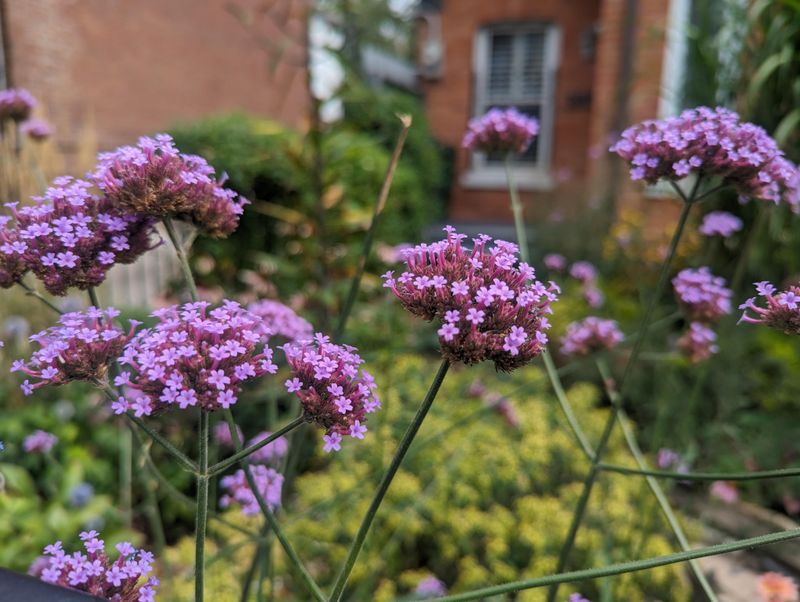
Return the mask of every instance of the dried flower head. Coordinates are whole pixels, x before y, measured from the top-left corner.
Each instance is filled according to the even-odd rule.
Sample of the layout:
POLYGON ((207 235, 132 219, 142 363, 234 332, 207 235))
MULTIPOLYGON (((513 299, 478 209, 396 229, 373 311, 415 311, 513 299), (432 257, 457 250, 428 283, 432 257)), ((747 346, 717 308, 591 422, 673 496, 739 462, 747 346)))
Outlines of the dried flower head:
POLYGON ((264 326, 264 337, 266 343, 273 336, 282 337, 288 341, 292 341, 311 338, 314 329, 310 323, 298 315, 289 307, 277 301, 271 300, 260 300, 249 305, 247 310, 260 318, 264 326))
POLYGON ((776 572, 768 572, 759 576, 758 581, 758 590, 760 597, 760 602, 798 602, 800 595, 797 584, 793 579, 789 577, 776 572))
POLYGON ((624 335, 620 330, 617 321, 590 316, 581 321, 572 323, 568 325, 566 334, 562 340, 561 352, 566 355, 587 355, 597 351, 611 349, 615 347, 624 340, 624 335))
POLYGON ((44 454, 50 451, 55 446, 58 441, 58 437, 51 433, 41 430, 37 430, 23 439, 23 449, 28 453, 37 453, 44 454))
MULTIPOLYGON (((285 437, 281 436, 252 453, 247 458, 248 462, 260 464, 273 464, 281 460, 286 454, 288 450, 288 441, 285 437)), ((273 434, 269 430, 258 434, 251 439, 246 443, 245 447, 251 446, 267 438, 273 434)))
POLYGON ((318 424, 326 429, 324 451, 340 450, 342 439, 347 436, 363 440, 366 430, 366 415, 380 408, 380 402, 375 392, 376 385, 372 376, 359 367, 363 362, 354 347, 331 344, 327 336, 317 333, 313 339, 284 345, 283 349, 292 372, 292 378, 284 382, 289 393, 294 393, 300 399, 307 419, 318 424))
POLYGON ((732 291, 725 286, 726 282, 724 278, 713 275, 708 267, 702 267, 698 269, 683 269, 672 281, 674 290, 683 308, 691 320, 706 323, 715 321, 727 314, 731 313, 731 303, 732 291))
POLYGON ((119 555, 113 562, 106 552, 105 543, 95 530, 79 534, 87 553, 77 551, 68 555, 63 549, 60 540, 46 547, 44 552, 49 564, 41 570, 41 579, 46 582, 63 587, 85 592, 113 602, 154 602, 158 580, 153 576, 149 576, 152 571, 153 556, 150 552, 135 549, 128 541, 115 545, 119 555))
POLYGON ((11 372, 20 371, 28 376, 39 380, 33 383, 26 379, 21 387, 26 396, 41 387, 48 385, 59 386, 75 380, 97 382, 104 378, 108 367, 121 353, 126 343, 133 335, 134 322, 127 334, 112 323, 120 313, 112 307, 102 310, 92 307, 84 311, 63 314, 60 318, 58 324, 31 336, 30 340, 42 347, 33 353, 28 363, 18 360, 12 364, 11 372))
POLYGON ((481 117, 470 120, 467 131, 462 142, 463 147, 473 151, 507 153, 524 153, 540 130, 536 119, 523 114, 514 108, 502 109, 495 108, 490 110, 481 117))
POLYGON ((47 139, 53 134, 53 130, 50 124, 40 119, 29 119, 22 123, 20 127, 21 133, 29 137, 31 140, 39 142, 47 139))
POLYGON ((438 332, 442 353, 447 360, 474 364, 486 360, 492 360, 498 370, 509 371, 528 363, 543 350, 547 342, 545 332, 550 326, 546 314, 552 313, 550 304, 557 300, 558 287, 552 282, 547 286, 536 280, 533 268, 526 263, 518 263, 518 246, 499 239, 492 244, 491 236, 481 235, 475 239, 472 250, 464 249, 461 241, 465 238, 448 225, 446 239, 429 245, 423 244, 404 252, 406 269, 397 279, 392 271, 384 274, 385 286, 395 294, 408 311, 427 320, 441 319, 442 325, 438 332))
POLYGON ((94 183, 116 203, 138 213, 160 219, 168 217, 191 222, 207 235, 215 237, 225 237, 235 230, 247 200, 232 190, 223 188, 224 178, 215 179, 214 169, 202 157, 180 153, 169 135, 159 134, 155 138, 141 137, 136 146, 121 147, 112 152, 99 154, 97 167, 91 176, 94 183))
POLYGON ((776 288, 766 280, 755 284, 758 295, 766 301, 766 307, 758 307, 754 296, 738 307, 744 311, 739 323, 744 322, 756 324, 762 324, 782 331, 788 334, 800 334, 800 287, 791 286, 785 291, 776 292, 776 288), (747 311, 752 311, 756 316, 750 315, 747 311))
POLYGON ((699 228, 699 232, 705 236, 719 236, 726 238, 741 230, 743 226, 742 220, 730 213, 723 211, 714 211, 706 214, 699 228))
POLYGON ((7 120, 12 120, 18 122, 28 119, 37 102, 33 95, 25 89, 8 89, 0 91, 0 124, 7 120))
MULTIPOLYGON (((220 507, 227 508, 235 504, 240 505, 243 514, 250 516, 259 514, 260 508, 256 496, 250 487, 243 469, 239 469, 234 474, 223 477, 220 481, 221 487, 227 491, 220 499, 220 507)), ((282 488, 284 477, 274 469, 261 465, 255 465, 249 467, 258 492, 269 508, 274 511, 281 503, 282 488)))
POLYGON ((89 182, 68 177, 56 178, 43 197, 35 197, 36 205, 20 207, 15 203, 6 204, 15 219, 14 227, 9 227, 10 218, 3 218, 0 224, 0 285, 7 287, 19 281, 26 271, 33 271, 52 295, 64 295, 71 286, 83 290, 97 286, 103 282, 108 271, 117 263, 130 264, 151 247, 152 220, 132 214, 112 205, 108 199, 91 194, 89 182))
POLYGON ((718 345, 716 344, 717 336, 714 331, 703 324, 698 322, 692 322, 689 326, 689 328, 680 338, 677 343, 678 348, 692 363, 698 363, 706 360, 719 351, 718 345))
POLYGON ((160 322, 153 328, 142 330, 128 343, 119 362, 130 367, 130 371, 124 372, 116 378, 115 385, 126 387, 126 395, 112 405, 117 414, 131 410, 138 416, 151 414, 169 407, 184 409, 197 406, 209 411, 229 407, 235 404, 244 382, 278 370, 272 359, 272 350, 267 347, 257 351, 261 339, 259 318, 242 309, 238 303, 226 300, 221 307, 209 310, 211 303, 199 302, 169 307, 152 313, 160 322))
POLYGON ((796 211, 800 206, 797 168, 786 159, 774 140, 762 128, 751 123, 742 123, 737 113, 720 107, 714 109, 700 107, 684 111, 680 116, 659 120, 647 120, 624 131, 619 141, 609 149, 631 164, 630 178, 653 184, 661 179, 679 180, 693 173, 704 176, 717 176, 737 190, 741 197, 788 203, 796 211))

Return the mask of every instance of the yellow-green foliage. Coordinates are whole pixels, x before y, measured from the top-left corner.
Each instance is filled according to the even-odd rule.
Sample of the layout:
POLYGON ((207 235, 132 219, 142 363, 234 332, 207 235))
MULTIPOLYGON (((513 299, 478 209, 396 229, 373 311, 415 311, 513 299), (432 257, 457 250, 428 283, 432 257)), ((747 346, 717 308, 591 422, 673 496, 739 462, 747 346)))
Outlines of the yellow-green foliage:
MULTIPOLYGON (((445 581, 452 593, 553 572, 589 464, 574 441, 539 369, 525 368, 509 376, 495 374, 489 367, 463 368, 452 369, 387 496, 351 577, 348 600, 391 600, 408 594, 423 577, 432 573, 445 581), (520 422, 516 428, 468 393, 469 385, 476 380, 511 399, 520 422)), ((434 374, 436 365, 428 360, 403 356, 390 358, 375 376, 382 389, 383 410, 371 418, 369 436, 362 442, 348 441, 341 452, 328 457, 324 469, 299 477, 290 508, 279 516, 288 536, 323 590, 330 587, 381 475, 434 374)), ((676 551, 659 512, 642 480, 604 474, 596 487, 572 557, 571 568, 585 568, 676 551)), ((666 568, 599 581, 562 586, 563 599, 573 590, 599 601, 601 589, 609 588, 614 600, 688 600, 688 587, 678 566, 666 568)), ((212 600, 233 599, 254 548, 245 536, 231 532, 223 537, 232 557, 210 565, 212 600)), ((568 393, 590 438, 597 440, 608 411, 596 408, 597 390, 588 384, 574 387, 568 393)), ((275 547, 276 596, 285 600, 309 600, 301 585, 293 579, 279 548, 275 547)), ((182 582, 180 589, 169 582, 162 588, 168 600, 190 600, 188 575, 176 575, 182 582)), ((613 437, 608 458, 617 463, 629 463, 621 437, 613 437)), ((171 559, 191 565, 191 547, 187 541, 171 559)), ((544 590, 533 590, 517 595, 516 600, 544 601, 544 590)), ((238 513, 228 512, 225 518, 246 524, 238 513)))

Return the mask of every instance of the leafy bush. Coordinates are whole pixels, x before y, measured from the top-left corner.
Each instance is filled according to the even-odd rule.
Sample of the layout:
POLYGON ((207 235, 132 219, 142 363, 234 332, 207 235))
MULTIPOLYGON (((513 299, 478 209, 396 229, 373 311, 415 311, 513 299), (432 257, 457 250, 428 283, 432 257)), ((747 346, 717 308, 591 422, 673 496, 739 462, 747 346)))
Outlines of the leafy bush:
MULTIPOLYGON (((489 368, 461 368, 451 371, 374 524, 365 550, 351 575, 351 599, 387 601, 411 591, 422 577, 433 572, 456 591, 553 572, 588 465, 572 438, 553 399, 542 393, 548 386, 538 369, 524 369, 507 377, 496 377, 489 368), (512 400, 517 426, 469 392, 475 381, 512 400)), ((299 477, 290 510, 280 521, 322 589, 331 585, 383 470, 424 393, 433 371, 429 359, 388 355, 371 364, 383 389, 384 410, 376 415, 367 439, 334 455, 317 458, 315 469, 299 477)), ((668 553, 674 550, 655 503, 641 481, 603 474, 589 516, 579 535, 571 566, 583 567, 668 553), (633 514, 646 518, 638 524, 630 521, 633 514)), ((682 601, 688 598, 688 588, 679 567, 669 567, 574 585, 590 598, 600 599, 600 592, 607 590, 611 599, 682 601)), ((218 600, 236 597, 240 580, 231 576, 230 566, 246 567, 253 550, 251 542, 223 526, 213 528, 219 546, 211 554, 209 583, 218 600)), ((608 411, 596 408, 597 391, 585 384, 568 391, 591 439, 598 438, 608 411)), ((167 557, 181 568, 161 590, 171 600, 191 600, 191 589, 180 573, 192 565, 192 543, 184 539, 167 557)), ((307 599, 301 584, 281 578, 276 584, 278 599, 307 599)), ((610 449, 609 462, 628 463, 622 440, 614 438, 610 449)), ((282 562, 282 550, 274 548, 275 575, 287 575, 291 569, 282 562)), ((226 520, 256 528, 259 522, 228 511, 226 520)), ((545 590, 532 590, 519 594, 518 600, 544 600, 545 590)))

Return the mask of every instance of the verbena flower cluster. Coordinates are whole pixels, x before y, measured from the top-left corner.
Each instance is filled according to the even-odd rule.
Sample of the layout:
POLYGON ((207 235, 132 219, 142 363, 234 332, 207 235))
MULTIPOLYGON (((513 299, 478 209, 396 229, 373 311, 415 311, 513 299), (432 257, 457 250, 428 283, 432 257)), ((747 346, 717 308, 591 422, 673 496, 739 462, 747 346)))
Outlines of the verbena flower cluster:
POLYGON ((38 142, 49 138, 53 133, 52 127, 46 122, 40 119, 29 119, 21 124, 20 129, 21 133, 38 142))
POLYGON ((561 352, 565 355, 586 355, 596 351, 611 349, 615 347, 624 340, 624 335, 620 330, 618 324, 615 320, 603 319, 591 316, 581 321, 572 323, 568 325, 566 334, 562 340, 561 352))
POLYGON ((672 281, 675 292, 683 308, 691 320, 706 323, 713 322, 725 315, 731 313, 731 303, 732 291, 725 286, 726 282, 724 278, 713 275, 708 267, 702 267, 698 269, 687 268, 681 271, 672 281))
MULTIPOLYGON (((223 421, 218 423, 213 430, 213 437, 217 444, 229 447, 236 447, 228 423, 223 421)), ((240 427, 236 424, 236 431, 240 442, 244 440, 244 436, 240 427)))
POLYGON ((473 241, 472 251, 462 247, 464 237, 448 225, 446 239, 430 244, 422 244, 403 252, 407 270, 396 278, 391 271, 384 274, 385 286, 393 292, 409 312, 427 320, 441 319, 442 325, 438 330, 442 353, 448 361, 473 364, 486 360, 492 360, 498 370, 509 371, 528 363, 544 349, 547 342, 546 330, 550 327, 546 314, 552 313, 550 305, 557 300, 558 287, 552 281, 548 286, 536 280, 534 269, 525 262, 518 263, 518 246, 512 243, 481 235, 473 241))
POLYGON ((69 177, 62 177, 55 180, 43 197, 35 197, 36 204, 20 207, 15 203, 5 204, 14 217, 0 217, 0 286, 9 287, 20 281, 27 271, 33 271, 52 295, 64 295, 70 286, 85 290, 103 282, 109 269, 118 263, 130 263, 151 248, 152 220, 132 214, 113 205, 108 198, 95 196, 90 191, 91 183, 69 177))
POLYGON ((12 364, 12 372, 19 371, 38 381, 32 382, 26 378, 21 387, 26 396, 35 390, 46 385, 61 385, 75 380, 97 382, 103 379, 109 366, 121 353, 126 344, 133 335, 133 329, 137 323, 133 322, 130 330, 127 334, 112 323, 120 313, 112 307, 102 310, 92 307, 84 311, 63 314, 60 318, 58 324, 31 336, 30 340, 42 347, 33 353, 28 364, 19 359, 12 364))
POLYGON ((375 391, 377 387, 371 375, 358 367, 364 362, 352 346, 342 346, 330 343, 328 337, 317 332, 312 340, 286 344, 282 347, 292 371, 292 378, 285 382, 288 392, 296 394, 303 406, 305 417, 326 429, 324 451, 328 452, 340 450, 343 437, 347 436, 363 440, 366 430, 366 415, 380 408, 380 402, 375 391))
POLYGON ((568 264, 567 260, 563 255, 555 253, 551 253, 544 256, 543 261, 544 264, 547 269, 556 272, 562 272, 566 269, 568 264))
POLYGON ((115 203, 137 213, 160 219, 170 217, 191 222, 207 235, 215 237, 227 236, 235 230, 244 207, 248 201, 232 190, 223 188, 224 178, 216 180, 214 170, 202 157, 180 153, 169 135, 159 134, 155 138, 141 137, 137 146, 123 146, 112 152, 99 154, 96 170, 91 174, 92 181, 115 203))
POLYGON ((311 338, 314 332, 311 324, 297 314, 290 308, 282 303, 272 300, 260 300, 249 305, 247 310, 259 317, 263 324, 265 342, 274 336, 282 337, 288 341, 292 341, 311 338))
POLYGON ((7 120, 11 120, 19 122, 27 119, 37 104, 37 101, 31 93, 24 89, 9 89, 0 91, 0 124, 7 120))
POLYGON ((462 143, 463 147, 474 151, 508 153, 523 153, 530 145, 539 130, 539 125, 536 119, 525 115, 514 108, 502 109, 494 109, 490 110, 481 117, 470 120, 467 131, 462 143))
POLYGON ((157 310, 151 314, 160 321, 155 327, 143 330, 136 334, 127 345, 119 362, 131 368, 115 378, 115 384, 126 388, 126 394, 111 406, 117 414, 132 410, 137 416, 148 415, 169 407, 184 409, 197 406, 209 411, 232 406, 236 403, 243 383, 266 373, 274 374, 278 367, 272 360, 272 350, 266 346, 261 352, 257 350, 261 338, 259 320, 234 301, 224 301, 221 307, 210 309, 210 302, 196 302, 157 310))
POLYGON ((688 329, 679 339, 677 343, 678 348, 692 363, 698 363, 706 360, 719 351, 719 347, 716 343, 717 335, 712 329, 699 322, 691 322, 688 329))
POLYGON ((758 294, 767 304, 763 307, 756 305, 756 297, 748 298, 739 308, 744 312, 739 322, 744 322, 756 324, 763 324, 789 334, 800 334, 800 287, 790 286, 787 290, 777 292, 777 288, 767 281, 754 283, 758 294))
POLYGON ((60 540, 44 549, 48 564, 41 570, 41 580, 52 584, 85 592, 113 602, 154 602, 158 580, 153 576, 149 576, 152 571, 153 555, 149 552, 137 549, 129 543, 125 542, 115 545, 119 555, 113 562, 105 550, 105 544, 96 531, 90 531, 79 534, 87 553, 77 551, 68 555, 63 549, 60 540))
POLYGON ((598 272, 595 266, 587 261, 577 261, 570 266, 569 275, 582 284, 582 295, 584 299, 591 308, 600 308, 604 303, 605 298, 598 285, 598 272))
POLYGON ((786 203, 796 210, 800 207, 797 169, 784 155, 775 142, 762 128, 751 123, 742 123, 736 113, 720 107, 714 108, 701 107, 684 111, 680 116, 659 120, 647 120, 624 131, 619 141, 609 149, 631 164, 630 177, 653 184, 661 179, 677 180, 692 174, 721 177, 724 182, 734 187, 743 198, 753 198, 786 203))
MULTIPOLYGON (((288 451, 288 441, 285 437, 281 436, 257 450, 247 457, 247 461, 254 463, 274 464, 283 458, 288 451)), ((244 447, 248 447, 260 442, 272 435, 270 431, 265 431, 258 434, 248 441, 244 447)))
POLYGON ((433 575, 431 575, 421 580, 416 587, 414 593, 416 598, 421 599, 425 599, 434 598, 442 596, 446 596, 448 592, 445 583, 433 575))
POLYGON ((39 453, 43 454, 47 453, 55 446, 58 441, 58 437, 51 433, 41 430, 37 430, 23 439, 23 448, 26 453, 39 453))
MULTIPOLYGON (((250 487, 243 469, 239 469, 234 474, 223 477, 220 481, 221 487, 227 491, 220 499, 220 507, 228 508, 235 504, 241 506, 242 513, 248 516, 260 514, 260 507, 256 496, 250 487)), ((274 511, 281 503, 282 488, 284 477, 274 469, 261 465, 254 465, 249 467, 258 492, 269 508, 274 511)))
POLYGON ((699 228, 699 232, 706 236, 719 236, 726 238, 741 230, 743 226, 742 220, 730 213, 723 211, 715 211, 706 214, 699 228))

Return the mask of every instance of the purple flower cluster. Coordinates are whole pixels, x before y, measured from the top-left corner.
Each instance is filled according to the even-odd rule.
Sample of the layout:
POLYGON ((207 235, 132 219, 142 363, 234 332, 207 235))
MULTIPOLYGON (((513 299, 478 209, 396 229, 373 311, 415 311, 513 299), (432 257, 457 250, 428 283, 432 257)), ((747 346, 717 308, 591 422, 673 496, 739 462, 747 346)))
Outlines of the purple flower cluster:
POLYGON ((574 322, 568 325, 566 334, 562 340, 561 352, 566 355, 587 355, 596 351, 611 349, 615 347, 624 340, 624 335, 620 330, 617 321, 590 316, 579 322, 574 322))
MULTIPOLYGON (((213 428, 213 437, 217 444, 229 447, 235 447, 234 440, 228 424, 225 422, 220 422, 213 428)), ((236 429, 237 435, 240 442, 244 440, 244 436, 241 429, 237 424, 236 429)))
POLYGON ((706 214, 699 228, 699 232, 705 236, 719 236, 726 238, 741 230, 743 226, 742 220, 730 213, 723 211, 715 211, 706 214))
POLYGON ((717 335, 712 329, 699 322, 691 322, 688 329, 679 339, 677 343, 678 349, 693 363, 698 363, 706 360, 719 351, 719 347, 716 343, 717 335))
POLYGON ((375 392, 377 387, 372 376, 358 367, 364 362, 353 347, 331 344, 327 336, 317 333, 312 340, 286 344, 282 347, 292 371, 292 378, 285 382, 288 392, 296 394, 303 406, 305 417, 326 429, 324 451, 339 451, 344 435, 363 440, 367 429, 365 424, 367 414, 380 408, 380 402, 375 392))
POLYGON ((570 276, 585 285, 590 284, 596 281, 598 277, 598 272, 594 265, 587 261, 577 261, 570 266, 569 273, 570 276))
MULTIPOLYGON (((259 514, 260 508, 256 496, 250 487, 243 469, 239 469, 234 474, 223 477, 220 481, 220 485, 227 491, 220 499, 221 508, 227 508, 234 504, 240 505, 244 515, 251 516, 259 514)), ((282 488, 284 477, 274 469, 261 465, 254 465, 249 468, 253 477, 258 492, 271 510, 275 510, 281 503, 282 488)))
POLYGON ((266 346, 259 354, 256 349, 261 339, 259 320, 235 302, 225 300, 221 307, 209 310, 210 304, 206 302, 189 303, 158 310, 151 314, 160 321, 155 327, 141 331, 128 343, 119 362, 131 368, 115 378, 115 384, 126 388, 126 395, 111 405, 117 415, 131 409, 137 416, 148 415, 171 406, 183 409, 197 406, 209 411, 229 407, 236 403, 243 383, 266 373, 275 374, 277 366, 272 360, 272 350, 266 346))
POLYGON ((437 318, 443 322, 438 331, 442 354, 451 362, 461 361, 468 365, 487 360, 492 360, 498 370, 509 371, 528 363, 544 349, 547 342, 545 331, 550 327, 546 314, 552 313, 550 304, 557 300, 558 286, 551 282, 548 287, 535 279, 534 269, 526 263, 518 263, 518 246, 510 242, 498 240, 492 245, 492 238, 483 234, 473 240, 474 245, 471 251, 461 246, 465 235, 458 234, 448 225, 446 239, 430 244, 419 245, 404 252, 406 270, 397 279, 391 271, 383 275, 384 285, 394 293, 408 311, 429 321, 437 318))
POLYGON ((522 114, 514 108, 502 109, 495 108, 490 110, 481 117, 470 120, 467 131, 462 142, 463 147, 472 151, 508 153, 524 153, 540 130, 537 119, 522 114))
POLYGON ((632 180, 644 180, 652 185, 660 179, 677 180, 694 173, 705 176, 716 176, 735 188, 741 197, 788 203, 794 210, 800 209, 799 178, 797 168, 787 160, 773 139, 760 127, 750 123, 742 123, 736 113, 720 107, 714 109, 701 107, 684 111, 680 116, 661 120, 647 120, 624 131, 619 141, 610 148, 632 166, 630 172, 632 180))
POLYGON ((84 311, 62 314, 58 324, 31 336, 30 340, 42 347, 33 353, 28 364, 19 359, 12 364, 11 372, 20 371, 32 378, 41 379, 35 383, 25 380, 21 387, 25 395, 30 395, 34 390, 46 385, 61 385, 74 380, 97 382, 103 380, 109 365, 121 354, 124 347, 133 335, 133 330, 137 323, 133 322, 129 333, 125 333, 111 322, 120 314, 116 309, 108 308, 104 311, 91 307, 84 311))
POLYGON ((49 292, 55 295, 64 295, 69 287, 77 287, 84 290, 98 285, 103 282, 109 269, 117 263, 131 263, 140 255, 151 248, 152 220, 132 214, 115 206, 108 198, 95 196, 90 191, 91 183, 69 177, 62 177, 55 180, 43 197, 36 197, 37 204, 21 207, 14 203, 5 204, 14 217, 0 217, 0 286, 9 287, 17 283, 29 269, 41 280, 49 292))
POLYGON ((138 549, 126 541, 115 545, 119 555, 114 562, 106 553, 104 540, 99 539, 96 530, 79 534, 87 553, 78 551, 71 554, 64 552, 60 540, 44 549, 47 565, 42 568, 41 579, 52 584, 85 592, 113 602, 154 602, 158 580, 154 577, 149 577, 154 559, 152 553, 138 549))
POLYGON ((592 602, 586 598, 579 593, 574 593, 569 596, 568 602, 592 602))
POLYGON ((687 268, 681 271, 672 281, 674 290, 684 309, 691 320, 706 323, 716 321, 724 315, 731 313, 731 303, 732 291, 725 286, 726 282, 724 278, 713 275, 708 267, 702 267, 698 269, 687 268))
POLYGON ((43 454, 47 453, 55 446, 58 441, 58 437, 51 433, 41 430, 37 430, 23 439, 23 449, 28 453, 38 453, 43 454))
POLYGON ((0 125, 7 120, 19 122, 27 119, 37 104, 37 101, 31 93, 24 89, 8 89, 0 91, 0 125))
POLYGON ((686 473, 689 471, 689 467, 680 454, 669 448, 660 448, 657 457, 657 465, 660 470, 674 470, 675 472, 686 473))
POLYGON ((419 599, 424 599, 433 598, 441 596, 446 596, 448 592, 445 583, 432 575, 421 580, 415 589, 414 595, 419 599))
POLYGON ((260 300, 249 305, 247 310, 259 317, 263 324, 264 341, 268 342, 271 337, 278 336, 290 341, 309 339, 313 334, 313 328, 310 323, 298 315, 289 307, 277 301, 271 300, 260 300))
MULTIPOLYGON (((286 454, 288 450, 288 440, 282 436, 260 448, 256 451, 247 457, 247 461, 258 464, 274 464, 283 458, 286 454)), ((248 441, 244 447, 248 447, 262 441, 273 434, 267 431, 260 433, 248 441)))
POLYGON ((756 324, 763 324, 789 334, 800 334, 800 287, 790 286, 787 290, 778 292, 772 284, 766 281, 755 283, 757 294, 765 300, 767 306, 763 307, 756 305, 756 297, 750 298, 738 308, 744 310, 740 322, 744 322, 756 324), (749 315, 749 311, 756 315, 749 315))
POLYGON ((566 259, 563 255, 555 253, 551 253, 544 256, 543 261, 544 264, 547 269, 556 272, 563 272, 567 267, 568 263, 566 259))
POLYGON ((38 142, 49 138, 53 133, 52 127, 46 122, 40 119, 29 119, 21 124, 20 131, 31 139, 38 142))
POLYGON ((98 166, 91 176, 93 181, 114 203, 140 214, 159 218, 172 217, 192 223, 209 236, 223 237, 232 233, 238 225, 239 217, 248 201, 234 191, 223 188, 224 178, 216 181, 214 170, 202 157, 180 153, 169 135, 159 134, 155 138, 143 137, 138 140, 138 145, 121 147, 112 152, 98 155, 98 166))

